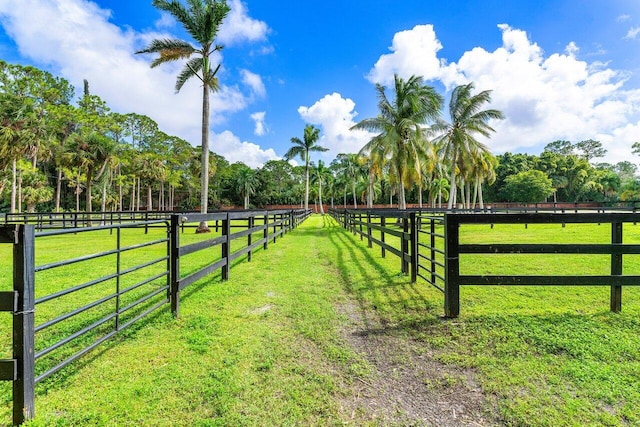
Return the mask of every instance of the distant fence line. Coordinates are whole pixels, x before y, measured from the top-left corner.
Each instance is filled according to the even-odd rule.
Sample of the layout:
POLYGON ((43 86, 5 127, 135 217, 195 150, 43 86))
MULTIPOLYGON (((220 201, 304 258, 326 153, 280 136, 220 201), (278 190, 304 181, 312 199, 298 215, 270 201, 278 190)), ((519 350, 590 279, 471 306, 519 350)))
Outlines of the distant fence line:
POLYGON ((222 280, 228 280, 231 263, 245 254, 250 262, 254 251, 259 248, 266 249, 280 237, 296 227, 310 215, 310 210, 298 209, 294 210, 220 212, 205 214, 180 214, 154 213, 157 219, 150 219, 152 213, 137 213, 128 217, 115 213, 104 220, 103 213, 72 217, 47 215, 11 217, 7 220, 16 224, 0 225, 0 244, 11 244, 13 248, 13 291, 0 292, 0 311, 12 313, 13 345, 13 359, 0 360, 0 380, 13 381, 13 424, 21 424, 35 415, 35 384, 52 375, 139 320, 168 304, 175 315, 179 314, 181 290, 220 269, 222 280), (35 243, 37 239, 68 234, 99 233, 107 230, 112 236, 114 246, 108 250, 36 266, 35 243), (114 259, 110 272, 36 298, 36 273, 59 269, 73 264, 82 265, 96 259, 114 259), (75 300, 81 291, 112 284, 115 288, 108 293, 87 301, 78 302, 67 311, 53 315, 42 323, 35 325, 36 308, 49 302, 61 305, 66 296, 72 295, 75 300), (216 233, 210 238, 186 245, 180 245, 180 231, 201 221, 209 221, 216 233), (220 247, 219 257, 211 254, 211 260, 185 275, 181 269, 187 255, 220 247), (126 243, 122 235, 127 229, 148 229, 161 227, 167 231, 160 239, 155 234, 140 242, 126 243), (65 336, 52 334, 42 339, 43 347, 36 346, 36 336, 46 334, 58 325, 64 325, 65 336), (39 369, 37 361, 57 352, 62 352, 60 358, 39 369), (86 225, 88 221, 108 223, 102 226, 63 228, 73 225, 86 225), (145 260, 146 249, 152 249, 159 255, 145 260), (140 221, 140 214, 149 220, 140 221), (19 223, 19 218, 29 223, 19 223))
POLYGON ((631 212, 627 209, 604 211, 601 207, 588 212, 583 209, 577 212, 561 213, 538 210, 538 212, 481 210, 473 211, 423 210, 401 210, 375 209, 365 210, 333 209, 329 212, 344 228, 367 240, 370 248, 374 242, 381 247, 383 257, 387 250, 400 257, 402 273, 409 273, 412 283, 421 277, 444 293, 444 311, 446 317, 458 317, 460 310, 460 286, 475 285, 523 285, 546 286, 551 285, 574 286, 610 286, 610 311, 619 312, 622 308, 622 286, 640 286, 640 275, 623 275, 623 254, 640 254, 640 244, 623 243, 623 224, 640 222, 640 213, 631 212), (610 255, 610 275, 461 275, 460 270, 460 254, 591 254, 610 255), (558 224, 563 226, 568 223, 591 224, 610 224, 610 244, 505 244, 498 242, 486 244, 464 244, 460 242, 460 226, 474 224, 524 224, 558 224), (385 234, 400 237, 400 247, 392 247, 385 240, 385 234), (374 236, 374 231, 379 232, 380 239, 374 236))

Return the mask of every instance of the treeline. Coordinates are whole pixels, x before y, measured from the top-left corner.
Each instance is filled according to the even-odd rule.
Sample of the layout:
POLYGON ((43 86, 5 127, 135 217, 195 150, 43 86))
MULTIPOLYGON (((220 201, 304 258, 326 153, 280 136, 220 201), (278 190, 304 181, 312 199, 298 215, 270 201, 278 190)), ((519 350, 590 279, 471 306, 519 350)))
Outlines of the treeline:
MULTIPOLYGON (((136 113, 124 114, 112 112, 100 97, 91 93, 86 81, 83 94, 76 98, 73 87, 68 81, 33 67, 10 64, 0 61, 0 212, 34 211, 151 210, 197 209, 200 201, 200 150, 181 138, 164 133, 151 118, 136 113)), ((589 140, 576 143, 557 141, 550 143, 540 155, 506 153, 495 157, 482 146, 452 146, 453 138, 428 141, 416 137, 416 151, 422 160, 394 151, 394 141, 383 132, 358 154, 339 154, 333 161, 312 163, 309 167, 309 200, 336 206, 355 206, 379 204, 397 204, 402 197, 406 202, 426 206, 441 206, 455 197, 456 204, 475 205, 479 202, 613 201, 637 199, 640 186, 636 177, 637 166, 627 160, 616 165, 592 162, 606 153, 598 141, 589 140)), ((262 168, 253 169, 242 163, 229 164, 222 156, 211 153, 209 176, 209 207, 263 207, 267 205, 303 205, 305 200, 306 165, 294 167, 285 160, 269 161, 262 168)), ((294 144, 303 160, 308 160, 308 151, 324 151, 317 145, 319 130, 306 126, 303 140, 292 138, 294 144)), ((410 95, 422 86, 420 80, 405 82, 397 78, 394 101, 403 97, 402 89, 410 95)), ((474 100, 473 85, 459 87, 455 100, 461 105, 474 100)), ((382 118, 366 119, 363 124, 386 125, 382 118)), ((396 115, 384 113, 401 123, 407 123, 400 109, 396 115)), ((487 96, 476 101, 482 103, 489 101, 487 96)), ((448 128, 461 128, 452 121, 448 128)), ((440 122, 441 129, 447 130, 447 123, 440 122)), ((431 107, 437 111, 440 100, 431 107)))

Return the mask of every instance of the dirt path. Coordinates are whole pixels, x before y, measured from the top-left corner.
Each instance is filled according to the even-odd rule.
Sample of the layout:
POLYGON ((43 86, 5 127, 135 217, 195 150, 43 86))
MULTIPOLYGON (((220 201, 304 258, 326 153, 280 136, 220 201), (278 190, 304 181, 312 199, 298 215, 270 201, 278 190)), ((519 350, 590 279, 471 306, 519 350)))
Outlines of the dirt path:
POLYGON ((434 360, 430 351, 425 349, 424 345, 401 333, 385 327, 375 314, 364 311, 354 303, 347 303, 338 309, 350 320, 342 332, 343 339, 368 362, 374 371, 370 378, 357 380, 353 385, 353 394, 342 402, 346 417, 356 423, 363 421, 375 422, 384 425, 421 426, 487 426, 498 425, 495 416, 495 404, 486 398, 474 380, 474 372, 457 369, 434 360))

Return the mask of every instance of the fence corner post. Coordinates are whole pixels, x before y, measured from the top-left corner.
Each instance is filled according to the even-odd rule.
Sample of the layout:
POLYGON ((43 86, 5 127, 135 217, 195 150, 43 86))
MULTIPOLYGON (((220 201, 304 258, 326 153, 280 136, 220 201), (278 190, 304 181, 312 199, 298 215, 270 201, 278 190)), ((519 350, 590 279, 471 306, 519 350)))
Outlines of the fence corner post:
POLYGON ((35 240, 35 229, 33 225, 18 225, 16 229, 16 240, 13 247, 13 283, 14 289, 18 294, 18 302, 17 309, 13 316, 13 357, 17 362, 17 377, 13 384, 13 425, 19 425, 35 416, 35 373, 34 369, 35 363, 34 341, 35 327, 35 293, 34 289, 35 283, 35 256, 34 252, 35 240))
POLYGON ((180 262, 179 251, 180 244, 179 242, 180 226, 179 215, 172 214, 170 218, 170 295, 171 309, 172 313, 175 317, 179 316, 180 295, 179 282, 180 275, 179 262, 180 262))
POLYGON ((459 223, 455 216, 450 214, 445 214, 445 272, 445 292, 444 305, 445 317, 452 318, 458 317, 459 313, 459 290, 460 284, 458 279, 459 275, 459 223))

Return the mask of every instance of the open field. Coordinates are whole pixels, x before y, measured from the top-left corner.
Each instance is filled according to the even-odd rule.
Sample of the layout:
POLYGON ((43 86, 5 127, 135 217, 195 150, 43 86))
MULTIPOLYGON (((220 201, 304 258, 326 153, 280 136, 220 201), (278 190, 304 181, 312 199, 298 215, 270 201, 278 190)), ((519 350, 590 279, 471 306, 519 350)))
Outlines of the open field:
MULTIPOLYGON (((579 425, 640 425, 640 288, 624 288, 622 314, 609 313, 608 287, 461 287, 461 316, 453 320, 442 319, 442 293, 420 281, 414 284, 399 273, 400 261, 392 255, 380 259, 379 248, 367 249, 366 244, 344 230, 328 217, 314 216, 267 250, 256 251, 252 262, 237 262, 224 284, 216 274, 184 290, 179 320, 172 317, 167 307, 36 387, 36 425, 434 425, 517 425, 540 426, 579 425)), ((544 257, 534 255, 464 256, 460 268, 467 274, 605 274, 609 259, 596 255, 544 257)), ((511 242, 607 242, 609 229, 571 224, 565 226, 529 226, 463 227, 461 238, 464 243, 511 242)), ((64 251, 79 250, 90 243, 49 240, 36 244, 37 264, 49 262, 64 251)), ((10 386, 3 383, 0 421, 10 421, 10 386)), ((640 226, 625 225, 625 242, 640 242, 640 226)), ((625 274, 640 272, 640 257, 625 256, 625 274)), ((8 284, 5 247, 0 247, 3 288, 8 284)), ((94 239, 92 250, 108 242, 107 231, 104 240, 94 239)), ((64 276, 45 281, 58 287, 64 276)), ((164 250, 158 245, 148 256, 157 256, 164 250)), ((46 282, 37 276, 36 292, 46 292, 37 287, 46 282)), ((183 241, 201 238, 185 232, 183 241)), ((8 333, 4 314, 1 337, 8 333)), ((205 262, 193 254, 192 265, 205 262)), ((88 273, 78 269, 63 276, 88 273)))

